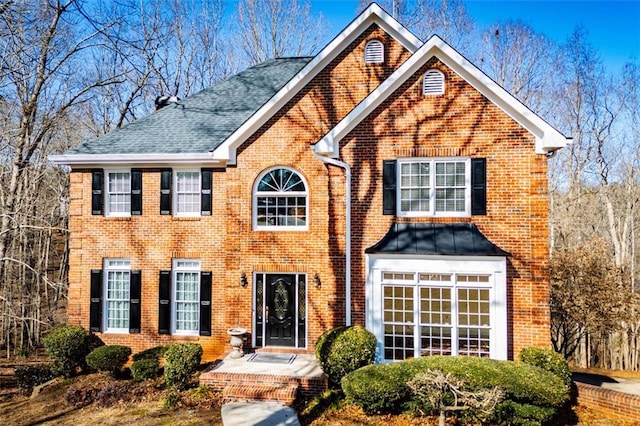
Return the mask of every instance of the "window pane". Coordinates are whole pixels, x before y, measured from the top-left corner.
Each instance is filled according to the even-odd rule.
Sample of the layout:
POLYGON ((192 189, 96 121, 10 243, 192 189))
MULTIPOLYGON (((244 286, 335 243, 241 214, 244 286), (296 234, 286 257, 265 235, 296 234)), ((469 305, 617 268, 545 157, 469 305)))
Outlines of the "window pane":
POLYGON ((108 213, 130 213, 131 209, 130 204, 131 203, 130 198, 130 173, 126 172, 116 172, 112 173, 108 173, 107 192, 107 197, 108 213))
POLYGON ((255 199, 257 216, 256 221, 257 226, 268 226, 287 227, 306 226, 306 190, 304 183, 299 175, 293 171, 288 169, 277 169, 269 172, 264 176, 258 184, 257 189, 258 194, 255 199))
POLYGON ((106 323, 106 330, 125 329, 129 329, 130 269, 130 261, 122 260, 105 261, 106 274, 105 299, 106 323))
POLYGON ((459 347, 459 353, 464 355, 489 356, 490 330, 489 297, 490 289, 468 288, 459 288, 457 292, 459 301, 458 315, 459 329, 458 343, 459 347))
MULTIPOLYGON (((188 271, 177 271, 175 275, 175 312, 176 320, 175 327, 176 331, 185 331, 194 332, 198 331, 199 307, 199 272, 188 271)), ((185 267, 192 267, 195 265, 191 264, 184 264, 185 267)))
POLYGON ((414 287, 398 286, 383 286, 383 310, 385 353, 385 359, 398 360, 413 356, 414 350, 414 309, 413 305, 414 291, 414 287))
POLYGON ((199 213, 201 196, 200 191, 200 172, 176 172, 176 207, 178 213, 199 213))

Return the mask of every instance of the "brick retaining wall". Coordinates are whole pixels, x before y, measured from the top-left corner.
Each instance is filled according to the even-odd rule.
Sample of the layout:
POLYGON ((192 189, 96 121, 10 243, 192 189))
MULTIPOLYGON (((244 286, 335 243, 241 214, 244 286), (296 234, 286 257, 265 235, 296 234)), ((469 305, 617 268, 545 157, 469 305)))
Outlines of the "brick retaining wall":
POLYGON ((625 421, 637 422, 636 424, 640 424, 640 395, 634 395, 579 382, 575 382, 577 389, 577 396, 578 404, 587 406, 610 415, 614 418, 625 421))

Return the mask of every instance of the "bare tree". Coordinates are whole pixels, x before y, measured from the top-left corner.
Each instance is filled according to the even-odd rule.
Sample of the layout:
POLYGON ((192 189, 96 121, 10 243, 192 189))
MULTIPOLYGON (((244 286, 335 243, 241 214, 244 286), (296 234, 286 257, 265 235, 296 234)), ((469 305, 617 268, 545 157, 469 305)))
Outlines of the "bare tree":
POLYGON ((309 2, 294 0, 248 0, 238 3, 238 26, 236 31, 240 47, 245 54, 249 65, 253 65, 271 59, 286 56, 293 56, 310 55, 317 51, 324 36, 324 25, 322 16, 312 14, 309 2))
MULTIPOLYGON (((57 139, 59 126, 69 115, 75 106, 87 100, 94 89, 114 83, 112 78, 91 79, 77 71, 86 57, 86 53, 100 42, 100 34, 106 27, 97 27, 83 16, 80 3, 74 0, 14 2, 4 3, 0 21, 1 44, 0 67, 0 97, 5 107, 2 111, 2 147, 0 185, 0 254, 0 320, 2 324, 0 337, 10 355, 9 345, 33 345, 38 339, 41 320, 39 295, 43 286, 53 285, 47 274, 53 236, 59 231, 64 232, 65 226, 59 202, 49 205, 45 197, 48 191, 47 182, 52 176, 46 165, 46 156, 57 139)), ((58 283, 64 278, 59 275, 58 283)))

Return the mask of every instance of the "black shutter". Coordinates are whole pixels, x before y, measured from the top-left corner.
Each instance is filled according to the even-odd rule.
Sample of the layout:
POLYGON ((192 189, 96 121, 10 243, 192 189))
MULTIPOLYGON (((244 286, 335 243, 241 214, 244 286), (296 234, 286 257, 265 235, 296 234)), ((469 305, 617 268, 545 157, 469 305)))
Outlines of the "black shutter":
POLYGON ((200 277, 200 317, 199 334, 202 336, 211 336, 211 315, 212 277, 212 273, 210 272, 201 272, 200 277))
POLYGON ((141 319, 141 270, 132 270, 130 274, 130 306, 129 329, 129 333, 140 333, 141 319))
POLYGON ((97 169, 92 171, 92 215, 103 215, 103 205, 104 199, 103 195, 104 181, 104 171, 101 169, 97 169))
POLYGON ((102 289, 103 283, 102 274, 102 270, 91 270, 90 291, 90 320, 89 318, 90 331, 95 332, 100 332, 102 328, 102 289))
POLYGON ((171 215, 171 210, 172 204, 171 197, 172 169, 161 170, 161 183, 160 206, 160 215, 171 215))
POLYGON ((486 158, 476 158, 471 160, 471 215, 487 215, 486 175, 486 158))
POLYGON ((396 160, 383 160, 383 215, 394 215, 396 212, 396 160))
POLYGON ((131 169, 131 215, 142 215, 142 171, 139 169, 131 169))
POLYGON ((160 271, 159 284, 159 318, 158 322, 159 326, 159 334, 170 334, 171 330, 171 271, 160 271))
POLYGON ((212 205, 212 195, 211 191, 212 187, 212 171, 209 169, 201 169, 201 215, 206 216, 211 215, 212 205))

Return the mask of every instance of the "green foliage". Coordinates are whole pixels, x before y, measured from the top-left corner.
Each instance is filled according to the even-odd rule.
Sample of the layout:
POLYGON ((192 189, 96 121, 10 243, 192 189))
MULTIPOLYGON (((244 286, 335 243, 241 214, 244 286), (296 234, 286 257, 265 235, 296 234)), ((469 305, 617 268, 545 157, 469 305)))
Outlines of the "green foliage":
POLYGON ((109 345, 96 348, 86 356, 86 361, 90 368, 103 372, 108 372, 115 376, 120 371, 131 355, 131 350, 129 347, 118 345, 109 345))
POLYGON ((524 348, 520 354, 519 358, 521 362, 541 368, 550 372, 560 377, 568 388, 572 382, 570 367, 566 359, 560 354, 550 349, 539 348, 535 347, 524 348))
POLYGON ((159 360, 156 358, 144 358, 134 361, 130 368, 132 377, 136 381, 141 381, 158 377, 161 371, 160 366, 159 360))
POLYGON ((177 343, 169 346, 165 354, 165 359, 164 378, 166 386, 180 390, 185 389, 188 385, 192 376, 196 371, 201 362, 202 352, 202 348, 199 344, 191 343, 177 343))
POLYGON ((145 359, 158 359, 164 356, 168 347, 166 346, 157 346, 145 350, 140 352, 133 355, 133 362, 140 360, 145 359))
POLYGON ((539 424, 549 418, 568 401, 568 391, 562 380, 554 374, 528 364, 469 357, 429 356, 391 364, 372 365, 350 373, 342 381, 342 388, 347 398, 352 402, 362 407, 368 413, 397 411, 401 407, 405 409, 418 405, 407 384, 411 379, 429 370, 440 370, 444 375, 448 373, 464 382, 467 391, 478 391, 486 389, 499 388, 504 391, 503 401, 497 405, 494 420, 511 424, 539 424))
POLYGON ((105 344, 99 338, 81 327, 77 326, 63 326, 51 331, 43 340, 46 351, 52 362, 52 372, 57 375, 61 375, 67 377, 72 377, 79 371, 86 370, 86 364, 85 357, 94 349, 105 344))
POLYGON ((381 413, 394 413, 402 411, 408 408, 411 398, 411 392, 407 383, 414 375, 405 363, 393 363, 391 364, 379 364, 366 366, 348 374, 341 381, 342 389, 348 401, 362 407, 367 414, 381 413))
POLYGON ((326 332, 321 335, 316 344, 316 355, 321 367, 328 377, 331 385, 339 385, 342 378, 349 373, 374 362, 377 341, 374 335, 363 327, 358 325, 348 327, 341 327, 335 328, 326 332))
POLYGON ((17 383, 19 388, 23 394, 29 394, 35 386, 37 386, 55 378, 55 374, 52 373, 50 365, 37 365, 35 366, 19 366, 15 368, 15 375, 17 379, 17 383))
POLYGON ((168 409, 177 409, 180 404, 182 400, 182 397, 179 391, 175 389, 171 389, 166 396, 163 401, 163 408, 168 409))

